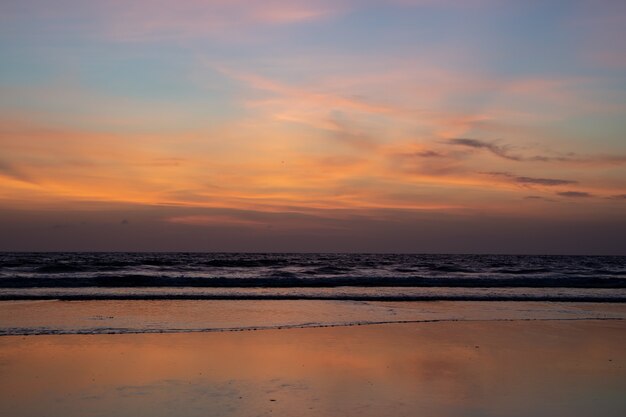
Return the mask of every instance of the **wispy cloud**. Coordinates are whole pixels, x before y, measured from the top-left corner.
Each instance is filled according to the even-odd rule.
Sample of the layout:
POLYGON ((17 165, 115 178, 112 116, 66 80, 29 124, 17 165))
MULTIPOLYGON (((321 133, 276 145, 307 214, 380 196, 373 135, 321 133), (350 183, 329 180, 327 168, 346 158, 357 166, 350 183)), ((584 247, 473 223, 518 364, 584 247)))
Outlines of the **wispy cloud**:
POLYGON ((585 198, 592 197, 593 195, 587 192, 571 191, 563 191, 565 192, 560 192, 556 193, 557 195, 570 198, 585 198))
POLYGON ((428 149, 420 149, 413 151, 404 151, 400 152, 396 151, 390 153, 389 158, 394 168, 409 173, 433 176, 447 176, 455 174, 468 173, 467 169, 463 164, 461 159, 456 155, 451 155, 428 149))
POLYGON ((499 145, 495 143, 469 138, 452 138, 447 143, 451 145, 455 145, 472 148, 479 149, 484 149, 502 158, 511 160, 516 161, 521 161, 523 157, 511 154, 510 145, 499 145))
POLYGON ((10 22, 30 17, 51 24, 63 19, 67 29, 92 32, 99 31, 118 40, 160 40, 167 38, 214 36, 237 36, 238 31, 248 31, 262 25, 283 25, 324 19, 352 11, 374 7, 408 7, 423 6, 450 9, 482 6, 490 0, 470 0, 462 2, 435 0, 372 0, 364 2, 355 0, 183 0, 179 1, 159 0, 109 0, 105 2, 87 2, 79 0, 57 0, 58 9, 50 8, 45 0, 6 1, 1 6, 0 21, 10 22), (92 23, 87 26, 83 22, 92 23))
POLYGON ((486 172, 485 174, 496 177, 504 178, 508 181, 519 184, 524 185, 530 185, 553 186, 570 185, 578 183, 578 181, 570 180, 559 179, 545 178, 541 178, 524 176, 520 176, 507 172, 486 172))
POLYGON ((2 160, 0 160, 0 176, 4 176, 16 180, 31 183, 33 182, 32 178, 26 174, 20 169, 9 163, 2 160))
POLYGON ((422 158, 443 158, 448 156, 443 154, 443 153, 431 150, 422 150, 424 151, 419 151, 414 153, 415 156, 422 158))
POLYGON ((4 5, 4 14, 10 17, 5 19, 11 23, 29 19, 36 19, 40 25, 55 27, 57 31, 80 33, 121 41, 160 41, 170 39, 209 38, 222 39, 237 39, 257 28, 267 26, 287 25, 322 19, 341 13, 349 8, 349 3, 345 1, 265 0, 186 0, 182 1, 156 0, 109 0, 105 2, 86 2, 78 0, 60 0, 58 6, 62 13, 51 9, 45 1, 37 0, 23 0, 19 6, 11 5, 4 5), (64 25, 57 25, 61 21, 64 25))
POLYGON ((531 195, 529 196, 525 196, 524 199, 527 200, 534 200, 550 202, 555 202, 555 200, 547 198, 542 196, 531 195))
POLYGON ((187 38, 202 37, 235 38, 255 27, 266 25, 283 25, 321 19, 338 13, 346 8, 339 2, 312 2, 297 0, 288 2, 272 0, 268 1, 256 0, 217 0, 208 2, 196 0, 174 2, 162 0, 152 1, 140 0, 142 1, 119 1, 109 2, 105 15, 111 17, 106 28, 109 36, 121 39, 138 40, 157 40, 165 38, 187 38))
POLYGON ((580 155, 573 153, 545 155, 526 155, 516 152, 516 147, 509 144, 501 144, 497 142, 488 141, 470 138, 454 138, 445 141, 448 145, 485 150, 498 157, 508 160, 518 162, 554 162, 580 164, 595 164, 620 165, 626 163, 626 155, 580 155))
MULTIPOLYGON (((309 108, 314 106, 324 108, 328 111, 334 109, 343 109, 368 113, 394 113, 394 107, 370 102, 358 98, 345 96, 326 91, 320 86, 312 88, 290 85, 273 79, 249 72, 237 70, 223 66, 216 66, 209 61, 208 65, 232 78, 243 82, 253 89, 265 91, 273 94, 274 98, 266 99, 252 100, 248 103, 254 107, 275 105, 286 110, 289 108, 285 104, 295 105, 294 112, 298 110, 298 103, 309 108)), ((290 112, 286 112, 282 117, 289 119, 290 112)))

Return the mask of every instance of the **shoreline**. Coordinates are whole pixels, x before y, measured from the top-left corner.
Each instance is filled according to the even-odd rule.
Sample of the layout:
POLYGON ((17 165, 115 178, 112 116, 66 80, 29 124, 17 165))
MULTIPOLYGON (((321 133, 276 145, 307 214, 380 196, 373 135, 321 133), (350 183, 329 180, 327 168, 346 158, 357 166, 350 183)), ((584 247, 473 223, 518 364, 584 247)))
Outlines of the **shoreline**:
POLYGON ((371 326, 439 323, 487 323, 492 322, 496 323, 503 322, 563 322, 626 321, 626 318, 616 317, 593 317, 591 318, 529 318, 507 319, 442 319, 420 320, 387 321, 373 322, 336 323, 322 324, 305 324, 266 326, 242 327, 196 329, 145 329, 141 330, 125 329, 119 329, 75 331, 60 331, 50 330, 45 333, 30 332, 18 333, 20 332, 4 333, 0 330, 0 338, 46 336, 69 336, 76 335, 80 336, 115 335, 167 334, 176 334, 221 333, 302 329, 333 328, 346 328, 360 326, 371 326))
POLYGON ((626 320, 626 303, 584 303, 520 301, 400 301, 290 300, 109 300, 67 301, 52 300, 38 301, 0 301, 0 337, 35 335, 101 334, 201 333, 303 328, 342 327, 409 323, 446 322, 564 321, 605 320, 619 321, 626 320))
POLYGON ((10 295, 0 294, 0 301, 42 301, 46 300, 63 301, 78 301, 135 300, 140 301, 175 300, 217 300, 248 301, 265 300, 278 301, 283 300, 288 301, 309 300, 332 301, 413 302, 457 301, 494 302, 508 301, 513 302, 558 302, 581 303, 626 303, 626 297, 618 296, 613 297, 589 296, 530 296, 526 295, 520 296, 513 295, 509 296, 488 295, 484 296, 447 296, 443 295, 423 296, 345 295, 347 296, 335 295, 330 296, 318 295, 307 296, 303 295, 275 294, 267 295, 263 294, 255 295, 191 294, 165 294, 161 295, 125 294, 85 295, 74 294, 60 295, 22 295, 18 294, 10 295))

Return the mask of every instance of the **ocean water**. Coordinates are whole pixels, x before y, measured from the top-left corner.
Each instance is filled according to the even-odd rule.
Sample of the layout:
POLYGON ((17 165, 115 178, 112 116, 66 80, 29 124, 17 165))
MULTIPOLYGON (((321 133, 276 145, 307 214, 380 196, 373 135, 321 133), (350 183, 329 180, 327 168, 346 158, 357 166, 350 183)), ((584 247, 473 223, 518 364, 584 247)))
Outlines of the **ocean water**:
POLYGON ((60 334, 86 334, 225 331, 412 322, 498 320, 626 320, 626 257, 439 255, 325 254, 215 254, 193 253, 1 253, 0 258, 0 336, 60 334))
POLYGON ((186 299, 302 299, 384 301, 454 300, 481 301, 503 301, 508 300, 626 302, 626 257, 576 256, 438 255, 372 254, 283 254, 211 253, 0 253, 0 300, 19 300, 186 299))

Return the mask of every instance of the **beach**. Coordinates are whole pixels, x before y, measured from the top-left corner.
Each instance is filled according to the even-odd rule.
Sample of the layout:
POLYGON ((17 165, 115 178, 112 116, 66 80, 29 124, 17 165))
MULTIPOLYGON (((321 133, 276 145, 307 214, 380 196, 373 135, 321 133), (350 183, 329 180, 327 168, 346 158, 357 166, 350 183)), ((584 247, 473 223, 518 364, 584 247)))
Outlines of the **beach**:
MULTIPOLYGON (((463 312, 460 303, 406 303, 404 308, 431 315, 422 322, 375 324, 323 323, 289 327, 274 316, 276 327, 256 330, 241 317, 231 316, 231 330, 215 325, 213 330, 180 329, 170 334, 137 333, 117 334, 78 334, 74 325, 74 334, 47 334, 0 337, 0 415, 16 417, 29 416, 376 416, 623 416, 626 409, 626 357, 625 306, 621 304, 478 303, 465 307, 465 316, 445 319, 445 311, 463 312)), ((78 316, 94 312, 94 304, 64 303, 78 316)), ((15 310, 17 303, 3 310, 2 323, 4 328, 23 319, 6 312, 15 310)), ((248 306, 270 314, 286 302, 278 301, 248 306)), ((195 311, 220 307, 205 300, 195 311)), ((336 301, 338 308, 354 308, 336 301)), ((145 330, 151 316, 143 316, 145 330)), ((321 306, 303 305, 303 310, 321 306)), ((59 303, 50 309, 59 311, 59 303)), ((383 305, 386 309, 402 307, 383 305)))
POLYGON ((626 257, 353 254, 59 253, 0 253, 0 411, 0 415, 12 417, 83 417, 310 416, 347 417, 416 416, 431 417, 484 416, 609 417, 626 415, 626 257))
POLYGON ((626 417, 626 41, 626 0, 587 1, 385 0, 141 0, 89 1, 1 0, 0 13, 0 417, 626 417))

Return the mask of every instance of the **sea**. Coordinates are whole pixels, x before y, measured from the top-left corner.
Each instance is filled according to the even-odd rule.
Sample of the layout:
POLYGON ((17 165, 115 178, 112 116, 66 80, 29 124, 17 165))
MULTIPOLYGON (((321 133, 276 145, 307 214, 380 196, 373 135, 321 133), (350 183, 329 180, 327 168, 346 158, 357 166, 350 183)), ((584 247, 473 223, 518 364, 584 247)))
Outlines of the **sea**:
POLYGON ((212 331, 438 320, 580 318, 615 318, 620 315, 609 307, 626 303, 626 257, 612 256, 449 255, 409 254, 185 253, 112 253, 0 253, 0 335, 198 331, 212 331), (592 313, 585 305, 595 305, 592 313))

